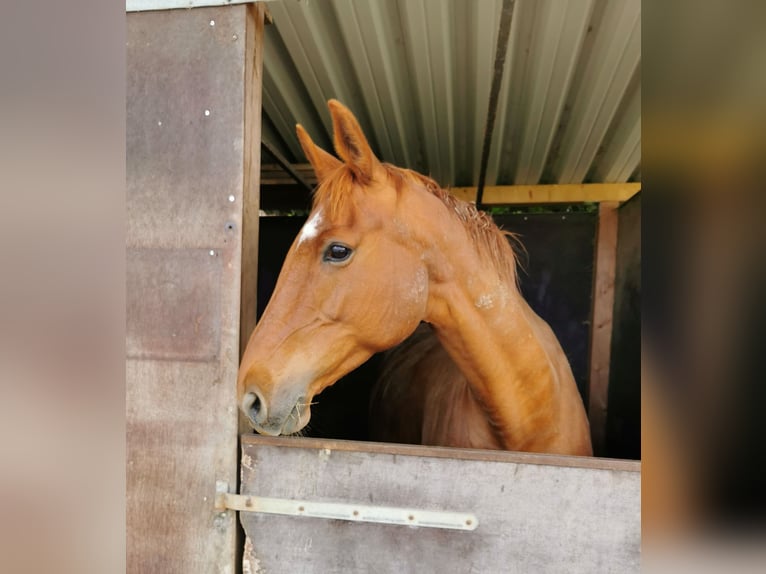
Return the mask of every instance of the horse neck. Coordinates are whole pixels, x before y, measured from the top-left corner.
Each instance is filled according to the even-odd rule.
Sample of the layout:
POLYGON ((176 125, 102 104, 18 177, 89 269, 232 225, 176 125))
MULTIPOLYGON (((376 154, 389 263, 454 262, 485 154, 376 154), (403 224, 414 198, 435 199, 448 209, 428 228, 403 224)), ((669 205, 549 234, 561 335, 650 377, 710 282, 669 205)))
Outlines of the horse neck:
POLYGON ((448 225, 458 226, 448 232, 440 234, 441 242, 427 257, 430 272, 429 299, 426 319, 433 327, 442 344, 463 373, 494 424, 505 449, 551 451, 557 438, 561 408, 560 377, 572 375, 562 351, 550 329, 531 309, 520 294, 513 278, 508 278, 478 247, 462 224, 453 217, 448 225), (562 358, 566 368, 559 368, 562 358))

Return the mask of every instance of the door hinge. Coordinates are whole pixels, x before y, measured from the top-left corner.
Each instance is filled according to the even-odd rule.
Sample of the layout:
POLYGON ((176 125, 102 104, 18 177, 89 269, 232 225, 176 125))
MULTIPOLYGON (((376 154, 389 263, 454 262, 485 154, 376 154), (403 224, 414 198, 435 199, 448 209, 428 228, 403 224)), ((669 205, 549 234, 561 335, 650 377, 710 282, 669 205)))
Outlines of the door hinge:
POLYGON ((478 520, 474 514, 468 513, 358 504, 297 500, 228 493, 228 483, 219 480, 216 485, 216 493, 215 508, 220 511, 228 509, 243 512, 253 512, 283 515, 345 520, 359 522, 390 524, 471 531, 478 527, 478 520))

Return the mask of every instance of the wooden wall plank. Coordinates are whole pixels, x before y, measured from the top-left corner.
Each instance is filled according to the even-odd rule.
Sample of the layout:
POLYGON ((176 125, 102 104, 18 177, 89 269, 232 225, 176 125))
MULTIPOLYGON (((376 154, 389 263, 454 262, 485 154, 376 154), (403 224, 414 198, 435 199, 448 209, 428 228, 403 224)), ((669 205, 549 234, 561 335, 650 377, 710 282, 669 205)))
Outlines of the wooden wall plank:
MULTIPOLYGON (((483 203, 488 206, 509 205, 537 205, 611 201, 626 202, 641 189, 641 183, 620 183, 618 184, 562 184, 491 186, 485 187, 483 203)), ((267 197, 262 203, 265 209, 306 209, 310 204, 310 195, 286 172, 274 163, 262 166, 262 198, 267 197)), ((476 187, 457 187, 448 190, 461 200, 475 202, 476 187)), ((310 186, 316 185, 316 178, 308 164, 292 164, 310 186)))
POLYGON ((215 480, 237 480, 237 421, 235 380, 238 364, 241 237, 245 138, 244 134, 247 6, 240 6, 132 13, 127 15, 127 179, 126 192, 129 307, 126 376, 127 451, 127 571, 132 572, 235 572, 235 520, 214 509, 215 480))
POLYGON ((632 460, 614 459, 578 456, 535 453, 497 450, 471 449, 405 444, 319 438, 311 438, 288 436, 270 437, 249 432, 241 437, 241 444, 256 447, 260 446, 320 449, 361 453, 374 453, 477 461, 574 467, 601 470, 640 472, 642 463, 632 460))
MULTIPOLYGON (((613 201, 624 202, 641 189, 641 183, 611 183, 609 184, 561 184, 529 185, 485 186, 482 203, 486 205, 531 204, 597 202, 613 201)), ((453 195, 465 201, 475 202, 477 187, 457 187, 449 190, 453 195)))
POLYGON ((263 42, 265 5, 259 3, 248 7, 247 18, 246 53, 250 55, 247 61, 245 73, 245 139, 242 238, 242 261, 240 335, 239 355, 243 353, 250 335, 256 324, 257 300, 259 219, 260 201, 261 149, 261 131, 263 42))
POLYGON ((324 573, 357 572, 404 573, 437 572, 638 572, 640 557, 640 472, 482 459, 470 456, 458 458, 422 456, 403 451, 395 452, 336 449, 331 445, 284 438, 280 443, 243 439, 241 493, 284 498, 392 506, 474 513, 480 522, 476 530, 467 532, 307 518, 241 513, 240 519, 249 537, 245 547, 245 571, 324 573))
POLYGON ((599 205, 599 220, 596 237, 596 248, 594 272, 590 356, 590 367, 588 409, 594 452, 598 457, 604 452, 608 394, 610 357, 613 317, 618 217, 617 202, 604 202, 599 205))
POLYGON ((222 265, 221 256, 211 255, 207 249, 146 249, 132 248, 127 251, 126 264, 126 354, 128 359, 148 359, 210 362, 217 360, 220 350, 220 312, 222 265))

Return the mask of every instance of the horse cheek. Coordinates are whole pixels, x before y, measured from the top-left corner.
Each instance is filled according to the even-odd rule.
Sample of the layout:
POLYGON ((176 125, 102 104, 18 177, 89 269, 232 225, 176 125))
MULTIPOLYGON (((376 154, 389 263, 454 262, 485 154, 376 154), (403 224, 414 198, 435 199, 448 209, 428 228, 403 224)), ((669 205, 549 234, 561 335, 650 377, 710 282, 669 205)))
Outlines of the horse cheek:
POLYGON ((427 295, 427 274, 425 269, 415 269, 411 272, 403 274, 393 274, 392 277, 397 277, 395 288, 389 290, 385 297, 380 297, 381 313, 376 326, 385 336, 384 348, 388 349, 398 344, 411 335, 425 315, 427 295))

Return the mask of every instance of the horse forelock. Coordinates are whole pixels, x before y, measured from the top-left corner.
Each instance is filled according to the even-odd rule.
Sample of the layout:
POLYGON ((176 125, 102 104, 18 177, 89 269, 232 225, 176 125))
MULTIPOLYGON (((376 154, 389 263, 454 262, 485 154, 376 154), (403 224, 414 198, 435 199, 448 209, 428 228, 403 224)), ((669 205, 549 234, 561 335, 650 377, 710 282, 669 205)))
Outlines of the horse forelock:
MULTIPOLYGON (((486 212, 480 211, 473 204, 460 200, 438 185, 433 179, 408 169, 404 169, 382 162, 383 171, 398 194, 405 193, 407 188, 413 186, 421 187, 442 201, 449 210, 465 227, 477 248, 494 266, 502 277, 518 288, 517 263, 516 247, 524 250, 517 234, 500 229, 486 212)), ((328 214, 330 218, 336 219, 350 210, 354 203, 354 188, 367 186, 370 182, 360 181, 358 175, 345 164, 329 175, 314 191, 314 209, 322 205, 323 212, 328 214)))
POLYGON ((350 199, 355 181, 355 176, 351 169, 344 165, 334 171, 327 177, 315 188, 313 196, 313 209, 321 206, 323 210, 331 219, 335 220, 347 206, 351 203, 350 199))

